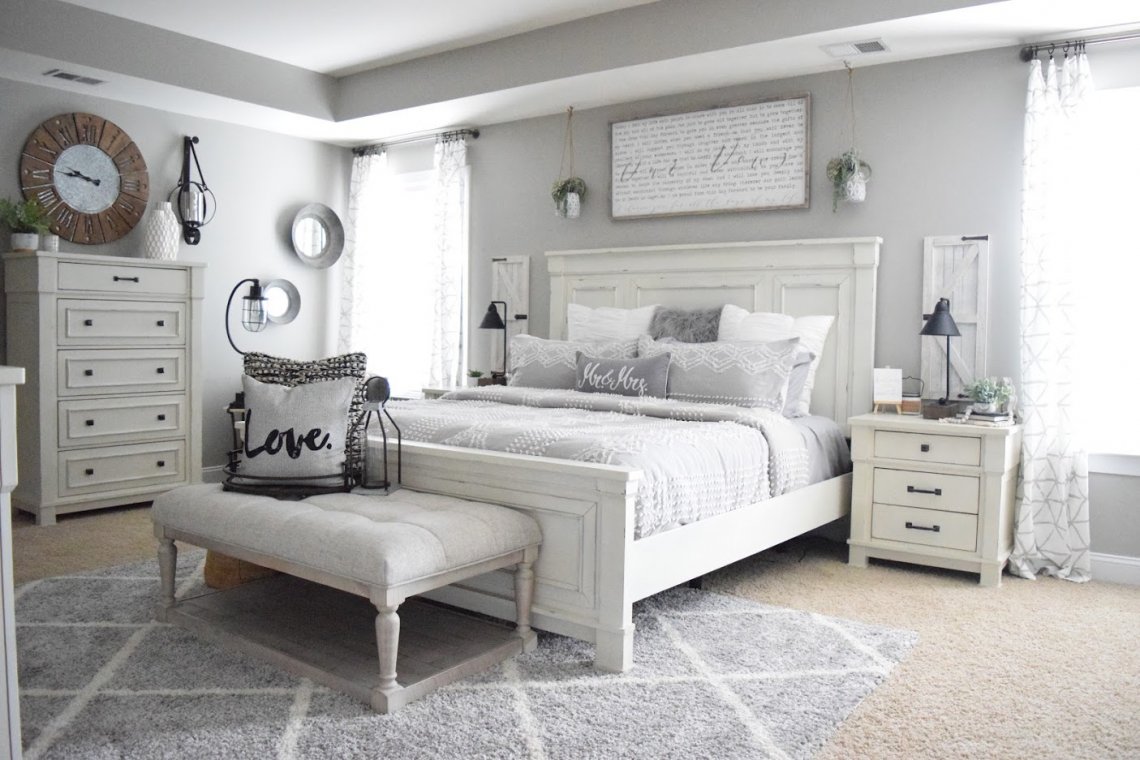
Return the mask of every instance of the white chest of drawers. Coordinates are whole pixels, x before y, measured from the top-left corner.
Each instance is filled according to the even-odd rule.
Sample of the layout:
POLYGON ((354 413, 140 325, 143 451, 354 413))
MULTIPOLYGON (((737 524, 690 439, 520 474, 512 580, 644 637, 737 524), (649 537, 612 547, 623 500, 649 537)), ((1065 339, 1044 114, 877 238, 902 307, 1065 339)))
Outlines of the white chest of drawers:
POLYGON ((201 481, 201 396, 200 323, 204 264, 91 255, 36 252, 5 254, 7 363, 27 369, 27 382, 19 410, 20 483, 13 495, 14 506, 34 514, 39 524, 54 524, 57 514, 145 501, 172 487, 201 481))
POLYGON ((1000 585, 1001 574, 1012 547, 1014 500, 1020 451, 1021 427, 990 427, 950 424, 897 415, 868 414, 850 418, 853 466, 851 529, 849 563, 864 568, 869 558, 874 557, 979 573, 981 585, 1000 585))

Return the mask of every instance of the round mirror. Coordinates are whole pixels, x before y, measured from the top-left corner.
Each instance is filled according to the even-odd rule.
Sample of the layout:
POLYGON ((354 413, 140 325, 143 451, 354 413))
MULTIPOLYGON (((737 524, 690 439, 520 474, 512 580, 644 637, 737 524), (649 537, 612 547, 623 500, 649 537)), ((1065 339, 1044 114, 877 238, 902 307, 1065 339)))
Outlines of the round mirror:
POLYGON ((283 324, 291 322, 299 314, 300 302, 299 293, 295 287, 289 280, 279 279, 267 282, 263 287, 264 306, 268 318, 272 323, 283 324))
POLYGON ((343 250, 344 238, 344 231, 340 221, 335 212, 323 204, 308 204, 297 213, 292 226, 292 242, 296 253, 303 262, 315 268, 327 268, 338 260, 343 250))

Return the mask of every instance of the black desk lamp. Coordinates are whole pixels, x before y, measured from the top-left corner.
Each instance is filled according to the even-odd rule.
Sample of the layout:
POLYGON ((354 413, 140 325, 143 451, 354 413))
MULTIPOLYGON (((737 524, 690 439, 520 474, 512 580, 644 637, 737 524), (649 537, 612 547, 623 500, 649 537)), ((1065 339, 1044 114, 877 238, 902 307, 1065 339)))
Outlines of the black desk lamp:
POLYGON ((950 301, 946 298, 940 298, 936 305, 932 314, 924 314, 923 318, 927 321, 920 333, 921 335, 946 336, 946 395, 938 401, 940 406, 947 406, 951 404, 950 395, 950 373, 951 367, 950 338, 960 336, 961 334, 950 312, 950 301))
POLYGON ((495 329, 503 331, 503 372, 491 372, 493 377, 500 376, 505 378, 507 370, 507 327, 503 318, 499 314, 495 306, 497 304, 502 304, 504 318, 507 313, 507 305, 505 301, 492 301, 489 306, 480 325, 480 329, 495 329))

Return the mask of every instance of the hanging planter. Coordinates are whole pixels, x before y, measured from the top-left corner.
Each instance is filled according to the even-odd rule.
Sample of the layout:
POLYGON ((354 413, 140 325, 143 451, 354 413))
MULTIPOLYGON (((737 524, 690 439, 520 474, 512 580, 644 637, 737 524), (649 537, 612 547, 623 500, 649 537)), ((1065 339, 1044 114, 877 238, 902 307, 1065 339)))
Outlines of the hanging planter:
POLYGON ((561 218, 576 219, 580 216, 581 204, 585 197, 587 188, 584 180, 574 175, 574 152, 572 126, 573 106, 567 108, 567 117, 562 157, 559 174, 560 178, 553 183, 551 195, 555 203, 556 214, 561 218))
POLYGON ((861 203, 866 199, 867 185, 872 173, 871 166, 861 159, 855 145, 856 125, 853 86, 853 69, 845 60, 844 64, 848 74, 847 101, 850 116, 851 148, 836 158, 831 159, 826 166, 826 174, 833 186, 833 213, 837 210, 839 201, 850 203, 861 203))

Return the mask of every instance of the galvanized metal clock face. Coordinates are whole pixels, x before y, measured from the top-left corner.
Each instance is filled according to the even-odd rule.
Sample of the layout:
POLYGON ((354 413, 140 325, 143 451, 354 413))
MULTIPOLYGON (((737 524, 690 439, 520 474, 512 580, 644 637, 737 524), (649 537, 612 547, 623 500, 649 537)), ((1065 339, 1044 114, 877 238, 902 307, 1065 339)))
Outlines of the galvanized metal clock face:
POLYGON ((52 220, 51 231, 70 241, 85 244, 99 244, 116 241, 136 226, 145 210, 149 192, 149 180, 146 163, 136 145, 124 131, 112 122, 88 113, 68 113, 52 117, 37 127, 27 139, 20 162, 20 179, 24 198, 36 198, 52 220))

